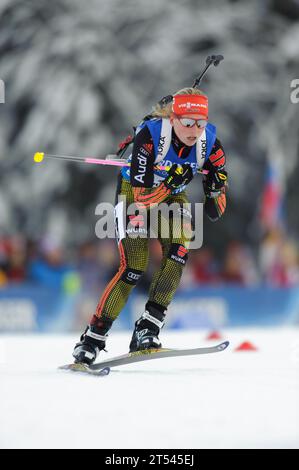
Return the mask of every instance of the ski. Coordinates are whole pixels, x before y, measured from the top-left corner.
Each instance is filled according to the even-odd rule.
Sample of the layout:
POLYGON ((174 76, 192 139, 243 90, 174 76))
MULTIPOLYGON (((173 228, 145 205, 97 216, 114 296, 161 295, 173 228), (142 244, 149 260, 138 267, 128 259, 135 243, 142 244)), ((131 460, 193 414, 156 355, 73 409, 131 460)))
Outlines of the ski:
POLYGON ((61 370, 72 371, 72 372, 88 374, 93 376, 102 377, 107 376, 110 372, 110 368, 107 367, 100 370, 91 370, 89 366, 87 364, 79 363, 71 363, 73 364, 69 364, 62 366, 61 366, 57 369, 61 370))
POLYGON ((77 371, 82 372, 86 372, 93 375, 107 375, 104 371, 113 367, 125 365, 149 360, 166 358, 206 354, 214 353, 224 351, 228 346, 230 342, 226 341, 214 346, 189 349, 168 349, 164 348, 143 350, 115 357, 105 361, 88 366, 80 363, 62 366, 58 369, 77 371))

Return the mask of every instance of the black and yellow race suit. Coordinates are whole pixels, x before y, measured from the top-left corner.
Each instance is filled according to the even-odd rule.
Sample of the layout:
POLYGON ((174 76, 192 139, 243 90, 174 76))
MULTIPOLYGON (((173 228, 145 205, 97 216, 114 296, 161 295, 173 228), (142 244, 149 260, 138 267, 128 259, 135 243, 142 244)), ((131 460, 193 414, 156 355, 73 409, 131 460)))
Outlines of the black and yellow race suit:
MULTIPOLYGON (((157 187, 146 187, 149 181, 153 181, 152 174, 154 160, 152 138, 146 126, 136 136, 132 153, 131 168, 131 176, 129 181, 123 178, 121 172, 119 175, 117 191, 115 218, 120 258, 120 267, 105 289, 100 299, 91 323, 100 325, 102 321, 112 322, 116 319, 125 305, 132 290, 136 285, 147 267, 149 256, 149 240, 153 232, 161 244, 162 252, 162 258, 160 266, 153 276, 147 299, 164 312, 172 300, 179 285, 183 270, 188 258, 188 250, 192 235, 192 216, 190 211, 183 209, 183 205, 189 202, 185 190, 177 194, 173 194, 162 184, 157 187), (164 219, 159 210, 156 217, 149 217, 150 211, 154 211, 161 202, 168 204, 177 203, 177 209, 171 215, 171 219, 164 219), (134 175, 138 170, 138 160, 141 150, 148 163, 145 169, 144 188, 140 184, 136 186, 134 182, 134 175), (126 215, 126 207, 133 203, 142 204, 147 215, 126 215), (169 229, 168 237, 160 236, 166 223, 169 229), (121 197, 126 197, 126 204, 119 202, 121 197)), ((218 198, 206 198, 204 205, 205 212, 211 220, 216 220, 224 213, 226 205, 226 196, 224 190, 218 198)), ((203 168, 208 168, 211 164, 221 170, 225 168, 226 157, 221 142, 217 138, 211 153, 203 168)), ((178 138, 173 130, 171 144, 183 162, 188 162, 189 147, 184 145, 178 138)))

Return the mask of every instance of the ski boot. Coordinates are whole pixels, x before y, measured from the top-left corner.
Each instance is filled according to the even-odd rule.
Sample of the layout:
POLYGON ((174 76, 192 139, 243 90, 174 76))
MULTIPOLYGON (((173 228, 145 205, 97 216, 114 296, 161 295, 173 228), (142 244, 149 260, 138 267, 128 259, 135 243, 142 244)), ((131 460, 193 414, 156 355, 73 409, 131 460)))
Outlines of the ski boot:
POLYGON ((95 361, 100 351, 105 349, 105 345, 107 337, 108 337, 107 332, 110 329, 112 322, 104 326, 104 322, 97 322, 101 324, 101 326, 90 324, 87 328, 80 338, 80 342, 76 344, 72 355, 75 359, 75 363, 84 363, 90 365, 95 361))
POLYGON ((147 304, 145 312, 142 315, 135 323, 135 327, 130 344, 129 348, 129 352, 134 352, 142 350, 151 349, 158 349, 162 346, 158 336, 164 324, 165 313, 164 313, 151 305, 147 304))

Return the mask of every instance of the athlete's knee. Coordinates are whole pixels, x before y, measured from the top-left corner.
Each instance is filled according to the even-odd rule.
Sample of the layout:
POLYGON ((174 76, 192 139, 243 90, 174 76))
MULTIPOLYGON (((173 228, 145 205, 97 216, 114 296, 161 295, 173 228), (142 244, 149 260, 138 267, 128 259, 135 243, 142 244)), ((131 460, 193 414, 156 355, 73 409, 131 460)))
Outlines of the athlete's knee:
POLYGON ((176 243, 172 243, 168 252, 168 253, 167 257, 178 264, 183 267, 185 266, 188 259, 188 249, 182 244, 176 243))
POLYGON ((121 280, 127 284, 134 286, 138 283, 144 273, 145 270, 139 270, 128 267, 127 267, 123 273, 121 277, 121 280))

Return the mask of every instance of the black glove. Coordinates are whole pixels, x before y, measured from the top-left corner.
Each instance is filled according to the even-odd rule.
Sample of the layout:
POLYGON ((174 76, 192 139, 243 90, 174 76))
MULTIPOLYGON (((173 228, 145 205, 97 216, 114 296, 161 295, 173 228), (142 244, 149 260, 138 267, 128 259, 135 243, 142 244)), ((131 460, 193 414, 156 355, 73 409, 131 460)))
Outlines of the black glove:
POLYGON ((192 168, 191 168, 190 164, 184 163, 184 164, 180 166, 176 164, 173 164, 170 169, 168 173, 168 175, 163 182, 166 187, 171 190, 177 189, 178 187, 182 185, 186 185, 192 180, 193 176, 192 168))
POLYGON ((225 187, 227 184, 227 172, 224 170, 218 170, 211 168, 209 171, 209 173, 203 181, 203 185, 205 194, 209 197, 214 198, 218 197, 223 191, 225 187))

